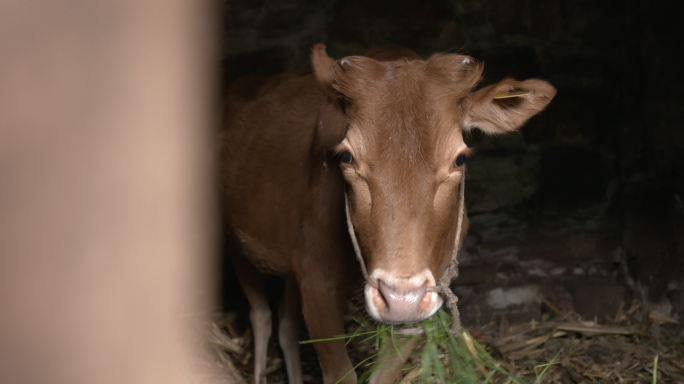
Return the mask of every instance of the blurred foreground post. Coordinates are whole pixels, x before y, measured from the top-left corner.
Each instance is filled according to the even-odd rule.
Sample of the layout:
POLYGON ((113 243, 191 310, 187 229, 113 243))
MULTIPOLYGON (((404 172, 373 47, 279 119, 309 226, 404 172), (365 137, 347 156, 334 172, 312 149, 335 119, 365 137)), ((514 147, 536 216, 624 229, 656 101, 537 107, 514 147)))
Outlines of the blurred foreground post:
POLYGON ((212 306, 214 234, 210 194, 210 86, 212 40, 208 1, 186 0, 3 0, 0 4, 0 383, 136 384, 187 383, 190 366, 186 319, 212 306))

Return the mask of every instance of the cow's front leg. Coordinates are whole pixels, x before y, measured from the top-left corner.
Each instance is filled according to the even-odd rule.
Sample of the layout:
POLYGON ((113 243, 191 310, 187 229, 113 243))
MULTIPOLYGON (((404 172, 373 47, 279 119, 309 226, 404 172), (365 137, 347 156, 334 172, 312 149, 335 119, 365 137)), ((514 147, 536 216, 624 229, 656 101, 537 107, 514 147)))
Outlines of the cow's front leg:
POLYGON ((279 326, 279 340, 283 353, 287 370, 289 384, 303 384, 302 375, 299 340, 300 340, 301 321, 302 313, 300 303, 300 295, 297 283, 294 277, 289 277, 285 279, 285 292, 279 310, 280 319, 279 326))
MULTIPOLYGON (((345 300, 345 296, 341 289, 341 284, 334 278, 323 273, 307 275, 300 283, 300 288, 302 296, 302 308, 311 340, 330 338, 344 333, 343 312, 345 300)), ((357 378, 346 349, 344 340, 314 342, 322 369, 325 384, 334 384, 344 376, 346 376, 340 383, 349 384, 356 383, 357 378)))
POLYGON ((250 305, 250 319, 254 336, 254 384, 261 384, 266 383, 266 379, 263 375, 266 369, 267 357, 267 349, 272 330, 271 327, 272 316, 267 299, 267 291, 265 277, 248 261, 240 257, 234 257, 233 264, 239 280, 250 305))
POLYGON ((405 338, 398 340, 396 345, 385 345, 386 351, 379 357, 379 361, 369 380, 369 384, 393 384, 401 381, 402 370, 408 358, 420 339, 419 337, 405 338))

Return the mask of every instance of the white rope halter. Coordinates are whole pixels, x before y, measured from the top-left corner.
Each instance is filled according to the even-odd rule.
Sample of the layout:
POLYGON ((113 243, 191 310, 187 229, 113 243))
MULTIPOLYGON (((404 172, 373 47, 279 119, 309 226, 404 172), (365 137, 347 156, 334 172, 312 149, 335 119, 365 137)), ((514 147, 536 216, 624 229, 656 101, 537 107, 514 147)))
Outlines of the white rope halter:
MULTIPOLYGON (((457 304, 458 299, 450 288, 450 282, 458 273, 458 262, 457 258, 459 251, 460 241, 464 211, 465 174, 463 167, 462 174, 462 179, 459 185, 459 207, 457 227, 454 249, 451 259, 442 276, 437 282, 436 286, 427 288, 427 291, 432 291, 441 294, 445 304, 451 313, 453 317, 451 332, 456 335, 460 335, 461 324, 457 304)), ((345 209, 348 229, 356 255, 357 261, 359 262, 364 279, 369 286, 378 289, 377 283, 371 280, 367 272, 366 265, 361 253, 350 216, 349 206, 347 193, 345 189, 345 209)))

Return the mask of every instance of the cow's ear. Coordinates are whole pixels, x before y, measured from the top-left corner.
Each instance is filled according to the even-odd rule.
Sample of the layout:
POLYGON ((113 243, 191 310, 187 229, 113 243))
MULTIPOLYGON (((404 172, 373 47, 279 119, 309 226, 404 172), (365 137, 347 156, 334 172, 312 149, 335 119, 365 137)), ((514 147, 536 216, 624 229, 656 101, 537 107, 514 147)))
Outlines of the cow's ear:
POLYGON ((545 81, 533 79, 520 82, 512 79, 506 79, 494 85, 483 88, 473 93, 470 97, 470 108, 466 120, 466 128, 478 128, 488 134, 498 134, 512 131, 520 127, 530 118, 545 108, 556 94, 556 90, 552 85, 545 81))
POLYGON ((311 64, 315 78, 324 90, 331 95, 335 95, 337 93, 335 89, 335 75, 333 67, 335 66, 335 61, 326 54, 325 50, 326 46, 324 44, 318 43, 313 48, 311 58, 311 64))
POLYGON ((314 46, 311 59, 314 76, 326 93, 334 98, 342 97, 347 100, 352 101, 358 101, 365 96, 368 97, 368 90, 373 89, 374 85, 378 79, 382 79, 386 71, 385 65, 371 58, 360 56, 348 56, 336 61, 325 54, 325 45, 319 43, 314 46))

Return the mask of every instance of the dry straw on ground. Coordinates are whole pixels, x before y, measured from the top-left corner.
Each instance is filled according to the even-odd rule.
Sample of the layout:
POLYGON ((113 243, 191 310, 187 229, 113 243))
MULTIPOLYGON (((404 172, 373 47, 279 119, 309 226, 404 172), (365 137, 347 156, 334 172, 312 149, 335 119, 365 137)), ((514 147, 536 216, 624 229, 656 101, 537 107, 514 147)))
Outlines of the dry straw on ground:
MULTIPOLYGON (((621 308, 612 320, 599 323, 582 319, 576 314, 563 314, 542 297, 542 301, 550 311, 537 321, 521 324, 508 324, 505 318, 480 327, 464 330, 463 337, 455 339, 447 333, 449 316, 442 312, 422 324, 422 335, 406 336, 397 328, 373 325, 362 317, 360 311, 348 316, 347 331, 348 348, 360 380, 365 380, 378 364, 373 362, 385 348, 399 351, 407 337, 421 337, 420 341, 403 366, 403 383, 569 383, 684 383, 684 329, 677 321, 652 309, 645 309, 638 303, 627 309, 621 308)), ((236 381, 251 382, 251 332, 245 318, 231 314, 219 316, 209 339, 217 353, 216 363, 236 381)), ((273 340, 269 352, 268 382, 273 383, 286 383, 286 373, 279 352, 273 340)), ((309 344, 304 344, 302 353, 305 382, 322 383, 315 353, 309 344)))

